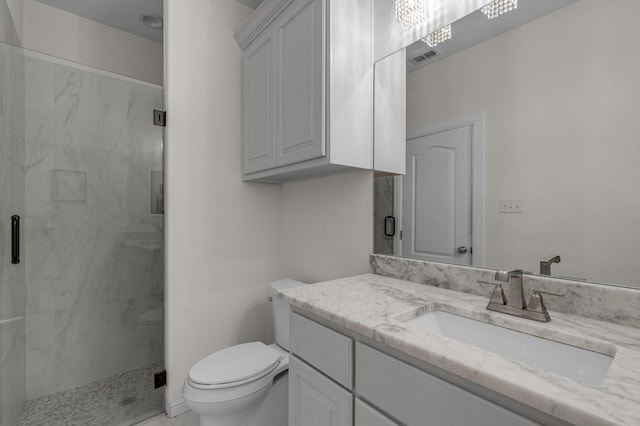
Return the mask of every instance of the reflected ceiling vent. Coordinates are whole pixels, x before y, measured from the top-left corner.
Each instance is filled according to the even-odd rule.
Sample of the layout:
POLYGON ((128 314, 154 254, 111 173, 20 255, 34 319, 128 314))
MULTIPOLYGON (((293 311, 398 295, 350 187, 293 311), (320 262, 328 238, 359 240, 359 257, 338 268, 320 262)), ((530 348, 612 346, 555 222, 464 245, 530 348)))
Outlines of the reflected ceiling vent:
POLYGON ((432 58, 438 55, 439 54, 436 50, 431 50, 427 52, 426 53, 409 58, 409 61, 415 65, 419 65, 432 58))

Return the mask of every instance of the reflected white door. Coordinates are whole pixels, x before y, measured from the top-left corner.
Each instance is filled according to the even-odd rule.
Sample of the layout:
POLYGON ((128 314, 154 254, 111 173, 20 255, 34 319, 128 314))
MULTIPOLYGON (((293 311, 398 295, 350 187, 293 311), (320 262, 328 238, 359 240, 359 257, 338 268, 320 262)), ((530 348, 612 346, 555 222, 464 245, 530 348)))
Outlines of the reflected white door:
POLYGON ((413 139, 407 141, 407 172, 403 180, 402 225, 403 229, 402 244, 402 254, 406 257, 466 265, 472 265, 472 201, 473 151, 474 131, 473 124, 466 124, 454 128, 413 139))

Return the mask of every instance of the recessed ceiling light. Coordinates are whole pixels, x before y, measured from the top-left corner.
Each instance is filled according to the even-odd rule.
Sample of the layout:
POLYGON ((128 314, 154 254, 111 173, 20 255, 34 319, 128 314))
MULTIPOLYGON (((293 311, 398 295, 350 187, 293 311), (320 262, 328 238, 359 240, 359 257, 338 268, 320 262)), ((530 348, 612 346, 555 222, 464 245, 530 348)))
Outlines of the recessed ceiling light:
POLYGON ((163 27, 163 19, 161 16, 153 14, 143 14, 145 15, 140 15, 140 21, 146 25, 152 28, 157 29, 162 29, 163 27))

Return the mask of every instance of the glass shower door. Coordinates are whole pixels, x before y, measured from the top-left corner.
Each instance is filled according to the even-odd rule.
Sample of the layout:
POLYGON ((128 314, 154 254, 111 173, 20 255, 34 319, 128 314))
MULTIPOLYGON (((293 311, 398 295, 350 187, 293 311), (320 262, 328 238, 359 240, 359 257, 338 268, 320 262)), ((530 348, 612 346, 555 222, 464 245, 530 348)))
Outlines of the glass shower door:
POLYGON ((5 426, 17 424, 25 400, 25 299, 26 295, 24 262, 20 261, 16 246, 23 233, 18 227, 17 217, 24 217, 24 196, 25 180, 24 163, 25 153, 24 134, 25 112, 24 77, 24 58, 22 49, 0 42, 0 385, 0 425, 5 426))
POLYGON ((21 1, 0 0, 0 426, 56 424, 131 425, 162 411, 164 399, 163 388, 154 389, 154 374, 164 368, 163 161, 163 129, 152 124, 153 109, 163 109, 162 87, 29 50, 20 47, 21 1), (14 22, 18 23, 14 31, 6 32, 14 22), (20 254, 14 249, 20 236, 20 254))
POLYGON ((88 426, 106 424, 129 425, 163 410, 163 389, 154 389, 153 374, 162 369, 164 360, 163 322, 163 129, 153 125, 153 109, 162 109, 163 92, 161 87, 64 60, 25 50, 25 209, 24 240, 27 296, 25 317, 26 337, 26 402, 22 417, 23 425, 58 424, 74 423, 88 426))

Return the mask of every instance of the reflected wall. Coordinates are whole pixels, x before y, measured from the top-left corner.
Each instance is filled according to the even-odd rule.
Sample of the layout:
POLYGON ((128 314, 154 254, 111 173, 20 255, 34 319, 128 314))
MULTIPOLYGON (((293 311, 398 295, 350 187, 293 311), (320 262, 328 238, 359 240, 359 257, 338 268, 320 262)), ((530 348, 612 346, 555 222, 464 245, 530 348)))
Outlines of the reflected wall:
POLYGON ((409 133, 450 125, 480 113, 485 113, 485 266, 503 269, 520 268, 538 273, 540 259, 553 254, 561 255, 561 263, 552 265, 552 275, 634 286, 639 286, 637 260, 640 250, 640 228, 636 225, 640 210, 640 193, 633 185, 640 180, 638 132, 640 85, 637 77, 640 64, 637 52, 638 30, 634 17, 640 13, 640 3, 632 1, 616 2, 616 7, 596 0, 581 0, 542 18, 409 74, 407 80, 407 124, 409 133), (520 214, 499 213, 500 199, 524 198, 524 212, 520 214))
POLYGON ((374 176, 374 183, 374 252, 375 254, 394 255, 394 238, 391 234, 390 230, 385 230, 385 219, 389 216, 394 216, 394 178, 391 176, 374 176))

